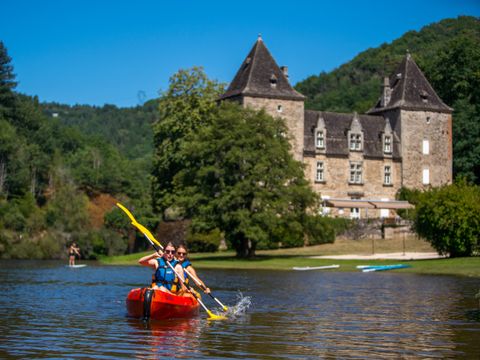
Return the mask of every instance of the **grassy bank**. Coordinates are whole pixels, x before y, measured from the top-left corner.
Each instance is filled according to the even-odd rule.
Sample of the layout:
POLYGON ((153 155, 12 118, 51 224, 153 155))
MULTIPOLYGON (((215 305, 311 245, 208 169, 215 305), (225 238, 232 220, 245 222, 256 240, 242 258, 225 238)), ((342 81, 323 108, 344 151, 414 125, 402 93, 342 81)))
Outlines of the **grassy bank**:
MULTIPOLYGON (((430 252, 435 251, 426 243, 414 237, 405 239, 379 240, 374 241, 370 240, 355 241, 351 240, 339 240, 334 244, 328 244, 309 247, 273 250, 257 251, 258 256, 251 260, 237 259, 234 252, 230 251, 218 253, 203 253, 191 254, 190 256, 196 268, 248 269, 290 270, 295 266, 319 266, 337 264, 341 266, 337 269, 324 271, 358 271, 356 265, 382 265, 404 263, 412 266, 411 268, 392 270, 406 273, 429 274, 456 275, 475 277, 480 277, 480 257, 447 259, 401 261, 397 260, 348 260, 314 259, 310 256, 323 255, 339 255, 346 254, 367 255, 372 254, 373 249, 377 253, 400 252, 404 250, 408 252, 430 252)), ((123 256, 102 258, 101 263, 112 265, 135 265, 140 257, 148 253, 138 253, 123 256)))

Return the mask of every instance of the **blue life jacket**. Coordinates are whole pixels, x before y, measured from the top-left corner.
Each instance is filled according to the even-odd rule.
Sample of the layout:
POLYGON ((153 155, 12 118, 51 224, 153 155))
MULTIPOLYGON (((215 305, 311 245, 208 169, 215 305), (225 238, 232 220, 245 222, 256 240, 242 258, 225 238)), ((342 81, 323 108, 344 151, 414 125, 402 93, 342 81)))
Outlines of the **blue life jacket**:
MULTIPOLYGON (((184 263, 181 263, 181 265, 183 269, 186 269, 187 267, 192 265, 190 261, 190 260, 187 259, 182 262, 184 263)), ((188 283, 189 277, 186 271, 184 271, 184 274, 185 282, 188 283)))
MULTIPOLYGON (((168 265, 165 259, 162 257, 157 259, 158 267, 155 273, 155 283, 163 286, 167 289, 172 292, 176 291, 176 286, 173 290, 173 286, 176 281, 176 275, 172 268, 168 265)), ((178 262, 177 260, 172 260, 170 263, 172 266, 174 268, 178 262)))

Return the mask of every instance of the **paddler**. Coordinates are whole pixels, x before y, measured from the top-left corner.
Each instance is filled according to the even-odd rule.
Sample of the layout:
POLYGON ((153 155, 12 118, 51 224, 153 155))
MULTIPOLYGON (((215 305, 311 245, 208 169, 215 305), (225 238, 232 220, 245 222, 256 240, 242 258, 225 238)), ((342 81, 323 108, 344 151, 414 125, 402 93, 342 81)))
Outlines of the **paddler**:
POLYGON ((189 274, 194 277, 193 281, 197 283, 203 289, 205 293, 209 294, 210 290, 203 282, 198 276, 189 259, 188 258, 188 252, 187 248, 185 244, 180 244, 177 248, 176 253, 176 257, 179 263, 186 272, 183 274, 187 283, 188 283, 189 279, 189 274), (199 281, 195 281, 195 279, 198 280, 199 281))
POLYGON ((187 290, 183 284, 185 280, 182 267, 175 258, 176 250, 172 242, 168 242, 163 251, 159 251, 141 258, 139 261, 140 265, 152 267, 155 271, 153 278, 152 288, 157 288, 164 291, 175 293, 180 289, 184 291, 187 290), (178 278, 180 278, 180 286, 178 286, 178 278), (170 262, 171 267, 169 265, 170 262), (171 268, 175 269, 175 271, 171 268))

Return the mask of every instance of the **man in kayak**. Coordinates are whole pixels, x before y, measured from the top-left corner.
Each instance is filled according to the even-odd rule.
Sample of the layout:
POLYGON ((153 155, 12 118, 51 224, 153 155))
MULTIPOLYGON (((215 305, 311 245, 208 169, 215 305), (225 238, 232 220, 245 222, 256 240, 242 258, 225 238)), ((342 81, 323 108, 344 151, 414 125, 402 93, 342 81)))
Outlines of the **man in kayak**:
POLYGON ((179 288, 185 291, 186 289, 183 283, 185 280, 182 267, 174 257, 176 252, 174 245, 170 242, 165 246, 163 251, 155 252, 153 254, 142 257, 139 261, 140 265, 152 267, 155 270, 152 288, 159 288, 160 290, 173 293, 178 292, 179 288), (180 286, 177 285, 178 281, 180 282, 180 286))
MULTIPOLYGON (((184 269, 193 277, 194 277, 193 281, 197 283, 194 279, 198 280, 198 284, 207 294, 210 293, 210 290, 197 275, 196 272, 187 256, 188 252, 186 245, 181 244, 177 247, 176 256, 178 262, 182 267, 184 269)), ((187 283, 189 275, 185 271, 184 276, 187 283)))
POLYGON ((75 264, 75 259, 76 255, 80 257, 80 249, 76 244, 74 241, 69 248, 68 252, 69 258, 69 266, 74 266, 75 264))

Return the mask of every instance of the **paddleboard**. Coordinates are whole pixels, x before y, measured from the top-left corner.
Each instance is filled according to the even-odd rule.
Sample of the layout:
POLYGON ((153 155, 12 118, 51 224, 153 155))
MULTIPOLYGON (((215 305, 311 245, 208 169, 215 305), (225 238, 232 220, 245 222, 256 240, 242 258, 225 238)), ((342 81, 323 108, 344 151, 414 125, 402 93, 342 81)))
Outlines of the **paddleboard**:
POLYGON ((331 269, 335 268, 339 268, 341 266, 339 265, 329 265, 327 266, 309 267, 310 266, 304 267, 293 267, 293 270, 303 271, 314 270, 331 269))
POLYGON ((394 265, 386 265, 372 266, 364 268, 362 268, 362 272, 367 272, 382 271, 398 269, 407 268, 411 267, 410 265, 398 264, 394 265))
POLYGON ((85 264, 79 264, 77 265, 66 265, 66 267, 71 268, 82 268, 88 266, 85 264))

